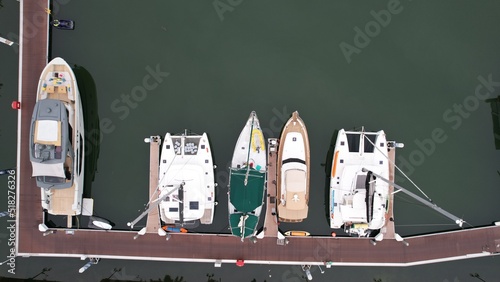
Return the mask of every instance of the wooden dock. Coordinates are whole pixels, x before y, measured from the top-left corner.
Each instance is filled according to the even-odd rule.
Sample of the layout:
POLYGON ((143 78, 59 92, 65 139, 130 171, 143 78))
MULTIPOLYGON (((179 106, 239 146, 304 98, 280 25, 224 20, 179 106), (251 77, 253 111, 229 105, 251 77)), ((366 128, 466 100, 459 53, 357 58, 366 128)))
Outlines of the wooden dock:
POLYGON ((277 217, 276 212, 276 203, 277 183, 276 179, 277 175, 277 152, 278 140, 275 138, 269 138, 268 141, 267 182, 266 181, 267 190, 266 211, 265 215, 264 228, 261 234, 263 237, 278 238, 281 240, 281 234, 279 234, 277 217))
MULTIPOLYGON (((486 256, 496 255, 500 253, 500 226, 483 227, 404 238, 407 245, 388 238, 393 229, 389 220, 386 229, 386 238, 374 245, 371 238, 312 237, 289 237, 289 243, 283 246, 277 245, 271 217, 266 213, 266 236, 255 243, 249 241, 241 242, 239 238, 227 234, 171 234, 170 240, 152 233, 147 233, 138 240, 134 240, 135 231, 130 231, 75 229, 52 229, 44 233, 39 231, 38 226, 43 220, 40 202, 40 191, 31 175, 31 165, 29 159, 29 129, 39 75, 47 63, 48 17, 44 10, 50 5, 48 1, 21 1, 21 26, 19 82, 19 98, 21 105, 19 112, 18 135, 16 246, 16 255, 23 256, 69 257, 78 258, 85 257, 121 259, 197 262, 221 263, 234 263, 238 260, 243 260, 247 263, 266 264, 312 265, 379 266, 407 266, 486 256), (47 24, 36 26, 25 22, 40 22, 41 17, 47 17, 47 24), (30 34, 29 39, 22 34, 30 34)), ((274 189, 270 180, 268 194, 274 189)), ((269 180, 275 174, 271 169, 269 180)), ((149 177, 154 178, 152 171, 149 177)), ((155 228, 152 224, 151 231, 155 228)))
MULTIPOLYGON (((161 138, 158 136, 154 137, 151 137, 149 141, 150 147, 150 158, 149 181, 149 198, 150 202, 154 200, 159 197, 160 192, 158 188, 159 178, 159 155, 161 143, 161 138)), ((159 212, 159 208, 154 208, 148 213, 146 225, 146 232, 158 234, 158 229, 162 227, 160 225, 159 212)))
MULTIPOLYGON (((381 233, 384 234, 384 239, 395 239, 395 234, 396 234, 395 230, 394 217, 394 187, 391 185, 389 185, 389 193, 388 206, 386 214, 385 222, 385 226, 381 229, 381 233)), ((389 181, 394 182, 395 180, 395 165, 394 167, 396 148, 389 148, 388 154, 389 164, 389 181)))
POLYGON ((38 230, 38 224, 42 223, 43 217, 41 205, 41 191, 36 185, 35 179, 31 177, 32 170, 29 155, 30 126, 32 113, 36 100, 38 82, 41 74, 48 61, 48 49, 49 17, 45 10, 50 4, 48 0, 42 1, 26 1, 22 0, 20 4, 21 17, 19 51, 19 88, 18 101, 22 104, 18 114, 17 179, 16 191, 17 201, 16 233, 18 234, 16 248, 18 252, 37 244, 43 236, 38 230))

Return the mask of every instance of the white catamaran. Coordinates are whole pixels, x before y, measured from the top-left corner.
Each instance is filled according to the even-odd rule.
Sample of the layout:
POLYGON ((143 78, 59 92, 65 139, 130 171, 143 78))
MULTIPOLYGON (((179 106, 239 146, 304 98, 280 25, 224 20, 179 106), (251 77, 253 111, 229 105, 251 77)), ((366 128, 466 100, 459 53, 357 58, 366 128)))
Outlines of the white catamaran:
POLYGON ((372 171, 388 179, 389 173, 389 163, 386 157, 387 151, 387 143, 384 131, 373 132, 357 131, 346 131, 342 128, 338 133, 333 158, 330 185, 330 227, 336 229, 343 227, 352 235, 366 236, 373 231, 378 230, 384 226, 389 190, 389 184, 373 176, 372 171))
POLYGON ((174 224, 187 227, 196 227, 198 223, 205 224, 212 224, 214 213, 215 193, 214 168, 211 150, 208 138, 206 132, 201 135, 191 134, 186 130, 183 134, 177 135, 166 134, 162 147, 159 170, 159 187, 160 193, 159 198, 163 198, 159 205, 161 221, 165 224, 174 224))
POLYGON ((263 134, 256 113, 252 112, 239 136, 238 140, 235 147, 230 169, 229 202, 229 221, 232 234, 243 239, 254 235, 256 230, 263 204, 265 185, 267 163, 266 162, 266 149, 263 134))
POLYGON ((62 58, 55 58, 46 66, 41 74, 38 86, 36 101, 32 117, 30 133, 30 159, 37 185, 41 188, 41 198, 42 208, 52 215, 65 215, 69 217, 81 214, 84 176, 84 124, 82 107, 78 88, 75 76, 70 66, 62 58))

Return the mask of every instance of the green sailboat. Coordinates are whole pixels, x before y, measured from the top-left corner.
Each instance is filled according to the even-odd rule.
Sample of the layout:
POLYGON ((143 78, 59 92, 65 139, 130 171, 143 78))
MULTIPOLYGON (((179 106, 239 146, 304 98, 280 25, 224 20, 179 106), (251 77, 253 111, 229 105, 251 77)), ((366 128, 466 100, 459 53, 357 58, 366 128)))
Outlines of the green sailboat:
POLYGON ((265 142, 256 113, 252 112, 238 139, 233 156, 230 170, 229 201, 229 223, 232 234, 241 238, 241 240, 253 236, 255 233, 264 201, 264 195, 266 175, 266 153, 265 142))

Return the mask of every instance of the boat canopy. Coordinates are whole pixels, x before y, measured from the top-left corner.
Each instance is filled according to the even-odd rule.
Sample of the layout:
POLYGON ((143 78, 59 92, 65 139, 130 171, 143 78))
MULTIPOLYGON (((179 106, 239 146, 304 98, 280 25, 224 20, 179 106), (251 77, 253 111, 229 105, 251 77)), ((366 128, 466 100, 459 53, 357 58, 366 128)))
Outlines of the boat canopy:
POLYGON ((248 170, 248 178, 246 186, 244 181, 247 177, 247 168, 243 168, 241 169, 231 169, 230 186, 230 200, 237 211, 246 213, 251 212, 262 205, 263 201, 265 177, 265 173, 256 170, 252 168, 248 170))
POLYGON ((31 162, 32 164, 33 171, 32 175, 33 177, 40 176, 48 176, 53 177, 66 178, 65 171, 64 172, 63 162, 48 164, 50 163, 45 163, 31 162))
POLYGON ((259 217, 251 214, 236 213, 230 214, 229 218, 231 230, 232 234, 239 237, 244 238, 252 236, 255 230, 259 220, 259 217))

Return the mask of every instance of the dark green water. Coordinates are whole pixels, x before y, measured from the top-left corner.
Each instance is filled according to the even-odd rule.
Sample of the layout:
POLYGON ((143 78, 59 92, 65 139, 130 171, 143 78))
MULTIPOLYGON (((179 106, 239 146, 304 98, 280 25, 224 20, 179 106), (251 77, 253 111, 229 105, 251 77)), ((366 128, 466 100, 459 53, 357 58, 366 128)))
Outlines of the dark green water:
MULTIPOLYGON (((189 129, 198 133, 207 132, 211 140, 219 185, 217 196, 219 203, 214 224, 203 231, 227 233, 227 169, 237 137, 250 111, 256 110, 267 137, 278 137, 282 126, 294 110, 298 110, 308 128, 311 147, 311 205, 308 220, 296 225, 281 225, 283 229, 305 229, 314 234, 328 234, 330 230, 324 215, 324 169, 331 138, 335 129, 365 126, 369 130, 385 130, 389 139, 405 143, 405 148, 397 152, 397 163, 438 205, 464 219, 473 226, 487 225, 500 218, 497 202, 500 196, 500 152, 496 150, 491 108, 485 99, 500 96, 500 40, 497 36, 500 24, 498 2, 432 1, 391 1, 344 3, 321 1, 232 1, 233 7, 226 1, 150 1, 139 6, 137 1, 57 1, 53 8, 56 18, 76 20, 76 29, 72 31, 53 30, 50 55, 59 57, 86 70, 87 91, 95 85, 96 102, 91 109, 100 120, 100 134, 99 155, 91 196, 95 199, 94 212, 115 222, 117 228, 126 229, 126 223, 136 217, 147 201, 149 146, 143 142, 144 137, 189 129), (479 77, 492 81, 488 87, 479 77), (231 9, 217 12, 215 6, 231 9)), ((97 280, 111 275, 115 266, 124 268, 114 277, 147 279, 162 277, 166 274, 183 276, 189 281, 201 281, 208 272, 225 281, 243 280, 300 281, 292 266, 249 266, 239 269, 232 265, 215 268, 210 264, 192 264, 104 260, 76 278, 82 281, 97 280)), ((475 281, 468 273, 479 273, 487 281, 496 281, 500 275, 497 258, 492 257, 406 268, 336 267, 321 275, 317 268, 313 273, 315 281, 372 281, 376 277, 388 281, 475 281)), ((1 153, 1 168, 14 167, 17 117, 9 103, 17 97, 17 54, 12 47, 1 45, 0 49, 1 153)), ((397 194, 395 207, 397 232, 404 236, 456 228, 449 220, 397 194)), ((17 277, 33 277, 44 267, 52 267, 46 279, 73 280, 83 262, 73 259, 17 258, 17 277)), ((5 0, 0 11, 0 36, 6 37, 9 32, 18 33, 18 2, 5 0)), ((1 252, 8 253, 6 222, 0 222, 1 252)), ((408 181, 398 178, 400 184, 415 191, 408 181)), ((7 274, 8 266, 2 265, 0 271, 7 274)), ((8 206, 5 200, 0 207, 8 206)))

